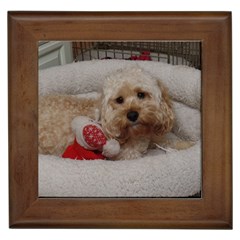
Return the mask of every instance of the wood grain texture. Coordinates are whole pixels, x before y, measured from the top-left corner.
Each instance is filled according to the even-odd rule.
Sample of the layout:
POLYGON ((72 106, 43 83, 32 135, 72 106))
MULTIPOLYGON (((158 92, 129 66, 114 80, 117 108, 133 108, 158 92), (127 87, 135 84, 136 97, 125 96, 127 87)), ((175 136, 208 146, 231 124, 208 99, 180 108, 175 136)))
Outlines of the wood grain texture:
POLYGON ((228 229, 232 228, 232 133, 231 118, 232 114, 231 97, 231 12, 181 12, 121 13, 45 12, 8 12, 9 70, 9 149, 10 221, 9 225, 13 228, 60 228, 64 227, 71 228, 219 228, 228 229), (38 135, 38 110, 38 67, 37 44, 39 40, 175 40, 202 40, 202 131, 203 135, 202 152, 202 199, 126 198, 38 198, 38 135))

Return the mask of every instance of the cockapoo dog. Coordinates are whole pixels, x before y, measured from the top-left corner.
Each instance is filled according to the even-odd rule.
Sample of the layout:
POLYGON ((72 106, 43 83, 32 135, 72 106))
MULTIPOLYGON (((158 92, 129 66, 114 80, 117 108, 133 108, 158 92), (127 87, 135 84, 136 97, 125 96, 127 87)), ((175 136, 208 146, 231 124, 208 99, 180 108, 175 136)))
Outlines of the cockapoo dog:
POLYGON ((119 70, 108 77, 104 83, 100 99, 87 99, 64 95, 51 95, 41 97, 39 101, 39 153, 55 155, 61 155, 67 146, 73 142, 74 138, 71 127, 71 123, 74 117, 81 115, 85 115, 89 117, 100 121, 104 132, 109 139, 114 139, 118 140, 121 146, 120 153, 113 159, 135 159, 141 157, 154 142, 158 144, 163 140, 163 135, 170 131, 173 125, 174 116, 170 99, 168 94, 165 88, 159 80, 155 79, 149 74, 137 68, 119 70))

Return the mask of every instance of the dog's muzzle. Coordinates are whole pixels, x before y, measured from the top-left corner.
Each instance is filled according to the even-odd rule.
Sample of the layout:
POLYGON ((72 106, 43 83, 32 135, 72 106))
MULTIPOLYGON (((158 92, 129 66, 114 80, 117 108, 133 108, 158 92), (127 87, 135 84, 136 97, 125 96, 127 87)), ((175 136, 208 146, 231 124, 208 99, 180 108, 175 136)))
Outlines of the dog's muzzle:
POLYGON ((130 111, 127 113, 127 117, 130 121, 134 122, 138 119, 139 113, 135 111, 130 111))

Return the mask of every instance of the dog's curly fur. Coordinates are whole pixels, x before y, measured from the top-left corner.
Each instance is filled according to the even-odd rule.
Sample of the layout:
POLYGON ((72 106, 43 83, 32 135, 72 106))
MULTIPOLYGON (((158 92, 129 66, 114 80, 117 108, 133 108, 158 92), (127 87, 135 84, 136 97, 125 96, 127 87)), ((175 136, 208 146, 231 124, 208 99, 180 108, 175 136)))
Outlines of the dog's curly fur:
POLYGON ((172 129, 174 117, 170 99, 166 89, 159 80, 155 79, 149 74, 137 68, 118 70, 106 79, 103 88, 102 94, 100 99, 87 99, 58 95, 41 97, 39 103, 39 152, 45 154, 61 155, 65 148, 73 141, 74 137, 71 128, 71 122, 74 117, 80 115, 85 115, 92 118, 96 118, 96 109, 99 109, 101 123, 104 131, 108 138, 113 138, 119 141, 121 148, 120 152, 115 159, 134 159, 139 157, 146 152, 152 142, 160 142, 163 135, 172 129))

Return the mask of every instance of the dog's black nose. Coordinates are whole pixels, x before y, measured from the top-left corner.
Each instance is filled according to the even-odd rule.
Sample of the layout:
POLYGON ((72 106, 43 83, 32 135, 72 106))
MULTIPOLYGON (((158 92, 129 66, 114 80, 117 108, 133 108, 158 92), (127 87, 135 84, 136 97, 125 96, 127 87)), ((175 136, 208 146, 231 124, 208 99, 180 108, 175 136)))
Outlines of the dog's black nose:
POLYGON ((127 117, 130 121, 134 122, 138 119, 139 113, 135 111, 131 111, 127 113, 127 117))

